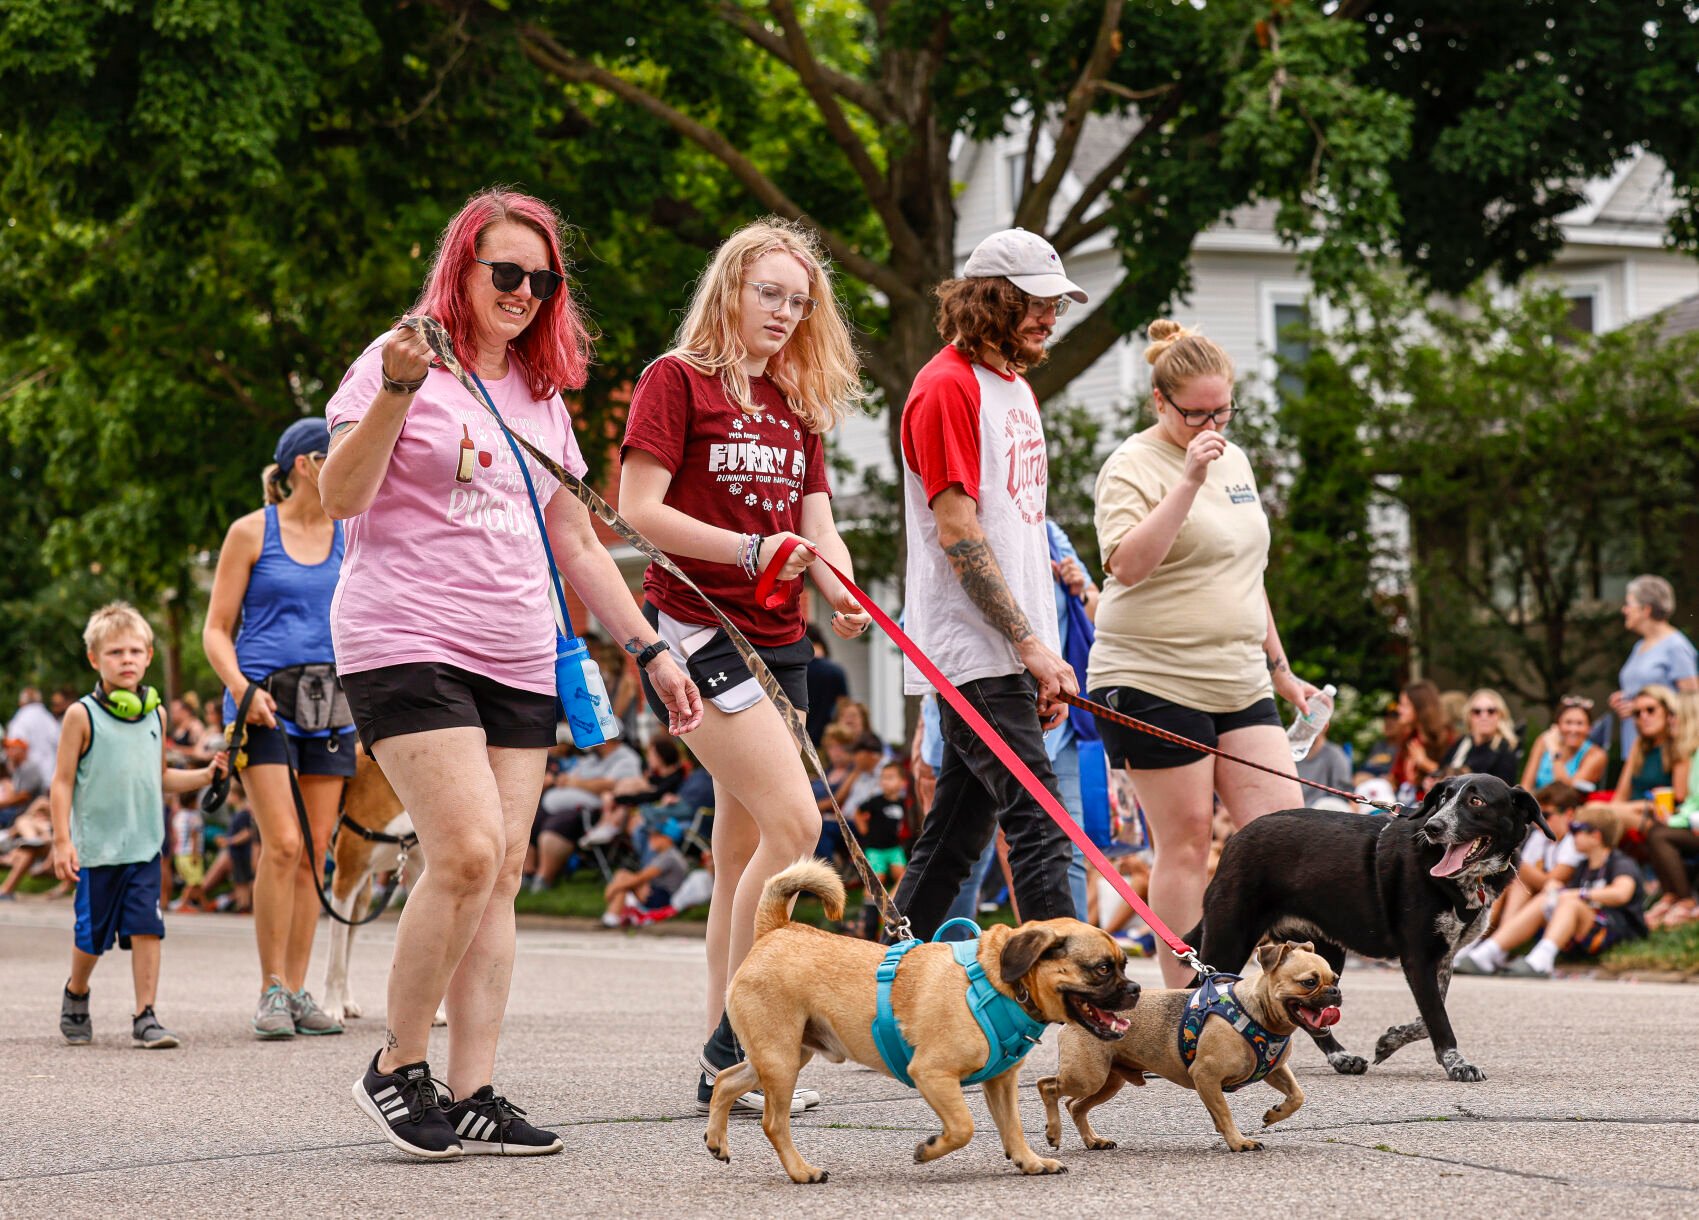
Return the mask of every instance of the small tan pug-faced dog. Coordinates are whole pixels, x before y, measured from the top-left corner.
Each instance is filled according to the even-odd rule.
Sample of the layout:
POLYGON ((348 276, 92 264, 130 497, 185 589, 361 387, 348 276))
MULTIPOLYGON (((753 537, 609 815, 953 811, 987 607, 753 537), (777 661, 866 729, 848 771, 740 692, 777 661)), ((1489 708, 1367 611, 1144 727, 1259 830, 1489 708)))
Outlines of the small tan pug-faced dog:
MULTIPOLYGON (((830 919, 842 919, 844 888, 835 871, 820 861, 805 858, 767 881, 756 917, 754 945, 728 988, 727 1011, 747 1060, 718 1074, 704 1140, 713 1156, 728 1162, 727 1123, 734 1098, 757 1087, 766 1095, 763 1128, 794 1183, 824 1183, 828 1175, 802 1158, 791 1138, 789 1104, 800 1070, 816 1052, 834 1063, 849 1059, 889 1075, 870 1032, 877 1010, 877 970, 886 947, 789 921, 789 909, 796 895, 808 891, 820 898, 830 919)), ((1114 1039, 1128 1028, 1127 1018, 1116 1013, 1137 1003, 1139 987, 1125 976, 1126 956, 1107 933, 1070 918, 986 929, 977 958, 991 984, 1041 1022, 1065 1023, 1083 1038, 1114 1039)), ((908 1069, 916 1088, 942 1121, 943 1131, 917 1144, 915 1160, 929 1162, 966 1145, 974 1132, 961 1081, 987 1064, 989 1044, 966 1001, 968 981, 946 943, 919 945, 904 957, 890 993, 893 1011, 914 1055, 908 1069)), ((1017 1109, 1018 1064, 983 1082, 984 1094, 1007 1156, 1025 1174, 1060 1173, 1061 1162, 1036 1155, 1023 1136, 1017 1109)))
MULTIPOLYGON (((1125 1083, 1143 1085, 1147 1070, 1198 1094, 1231 1151, 1258 1150, 1262 1144, 1239 1133, 1224 1095, 1252 1076, 1258 1058, 1244 1037, 1218 1014, 1209 1016, 1198 1039, 1196 1054, 1188 1070, 1179 1051, 1179 1028, 1192 991, 1188 989, 1144 990, 1124 1035, 1112 1043, 1085 1036, 1072 1027, 1061 1032, 1059 1072, 1036 1083, 1046 1109, 1046 1139, 1053 1148, 1060 1148, 1059 1100, 1070 1097, 1069 1110, 1087 1149, 1113 1149, 1117 1144, 1096 1134, 1087 1118, 1091 1110, 1114 1097, 1125 1083)), ((1300 1028, 1321 1029, 1337 1020, 1340 997, 1333 971, 1308 942, 1264 944, 1256 951, 1262 973, 1234 984, 1234 994, 1246 1012, 1272 1034, 1285 1037, 1300 1028)), ((1294 1115, 1304 1102, 1304 1094, 1287 1064, 1293 1047, 1289 1043, 1264 1081, 1284 1095, 1284 1100, 1262 1116, 1265 1127, 1294 1115)))

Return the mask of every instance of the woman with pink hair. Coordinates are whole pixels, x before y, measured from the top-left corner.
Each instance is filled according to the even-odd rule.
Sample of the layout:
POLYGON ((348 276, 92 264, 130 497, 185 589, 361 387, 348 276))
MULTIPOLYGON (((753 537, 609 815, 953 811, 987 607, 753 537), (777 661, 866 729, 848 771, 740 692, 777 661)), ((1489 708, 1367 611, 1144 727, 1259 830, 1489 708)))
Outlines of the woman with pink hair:
MULTIPOLYGON (((515 953, 514 898, 556 728, 554 624, 545 554, 519 463, 485 405, 448 372, 432 368, 432 353, 414 328, 399 327, 373 341, 349 370, 325 409, 333 438, 320 477, 321 500, 331 517, 347 520, 346 552, 331 614, 337 663, 359 734, 408 809, 428 862, 400 919, 388 987, 386 1042, 353 1087, 355 1100, 392 1144, 414 1155, 441 1160, 466 1154, 535 1155, 560 1151, 561 1139, 524 1121, 524 1111, 495 1091, 492 1079, 515 953), (440 1002, 449 1019, 446 1097, 426 1061, 430 1024, 440 1002)), ((450 333, 460 362, 480 379, 510 428, 581 476, 585 468, 560 391, 584 384, 591 338, 566 284, 557 216, 547 203, 521 194, 490 189, 473 196, 443 232, 414 314, 434 317, 450 333)), ((657 641, 578 500, 527 459, 560 573, 595 616, 647 662, 646 673, 675 734, 695 729, 702 712, 694 685, 657 641)))

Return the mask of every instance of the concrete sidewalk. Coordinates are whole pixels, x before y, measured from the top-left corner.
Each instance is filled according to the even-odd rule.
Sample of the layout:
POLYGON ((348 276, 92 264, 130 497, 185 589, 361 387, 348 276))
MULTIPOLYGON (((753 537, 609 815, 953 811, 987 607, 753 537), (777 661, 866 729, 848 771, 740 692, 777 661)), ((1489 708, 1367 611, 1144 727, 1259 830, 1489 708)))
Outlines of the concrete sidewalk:
MULTIPOLYGON (((1294 1061, 1309 1100, 1297 1117, 1267 1133, 1262 1153, 1228 1154, 1195 1096, 1161 1082, 1123 1093, 1093 1120, 1120 1148, 1090 1154, 1065 1122, 1062 1177, 1022 1178, 1006 1163, 977 1089, 970 1098, 978 1133, 968 1148, 925 1167, 912 1163, 912 1147, 937 1125, 914 1094, 866 1068, 815 1062, 803 1076, 827 1101, 795 1123, 798 1146, 832 1178, 815 1189, 791 1185, 755 1121, 734 1124, 730 1166, 709 1158, 694 1109, 692 1061, 702 1033, 702 945, 688 940, 524 928, 496 1087, 566 1138, 565 1155, 532 1159, 474 1158, 442 1165, 408 1161, 385 1144, 350 1100, 349 1085, 377 1046, 393 923, 364 929, 355 949, 354 989, 369 1014, 344 1036, 261 1045, 247 1031, 259 984, 249 921, 229 916, 171 917, 158 1013, 185 1041, 180 1050, 147 1053, 130 1047, 128 955, 114 952, 93 977, 94 1047, 71 1050, 57 1036, 57 1008, 70 950, 70 905, 36 900, 0 907, 0 1036, 6 1084, 0 1124, 0 1216, 393 1215, 780 1216, 805 1207, 830 1215, 1100 1214, 1133 1209, 1163 1215, 1444 1216, 1619 1214, 1636 1207, 1655 1217, 1699 1214, 1699 1063, 1694 1040, 1699 993, 1687 986, 1586 981, 1458 980, 1449 1006, 1466 1055, 1489 1074, 1485 1084, 1448 1082, 1422 1043, 1359 1078, 1338 1077, 1306 1043, 1294 1061)), ((1386 969, 1347 972, 1341 1040, 1365 1050, 1384 1027, 1414 1014, 1401 974, 1386 969)), ((1042 1145, 1042 1107, 1030 1083, 1055 1065, 1054 1034, 1026 1061, 1021 1102, 1029 1140, 1042 1145)), ((1276 1093, 1258 1084, 1230 1097, 1242 1129, 1253 1134, 1276 1093)), ((1135 976, 1158 986, 1153 963, 1136 963, 1135 976)))

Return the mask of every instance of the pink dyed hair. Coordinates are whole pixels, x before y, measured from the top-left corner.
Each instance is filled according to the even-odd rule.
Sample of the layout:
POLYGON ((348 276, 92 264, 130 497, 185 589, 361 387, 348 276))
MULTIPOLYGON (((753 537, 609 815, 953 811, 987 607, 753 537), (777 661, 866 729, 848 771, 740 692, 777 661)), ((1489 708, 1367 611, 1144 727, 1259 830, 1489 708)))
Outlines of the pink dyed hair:
MULTIPOLYGON (((473 195, 441 233, 423 289, 412 312, 430 315, 444 325, 463 360, 474 350, 474 330, 465 285, 470 270, 488 271, 475 263, 480 239, 494 225, 505 222, 519 223, 539 233, 547 246, 549 267, 565 276, 560 239, 561 218, 550 205, 536 197, 492 187, 473 195)), ((572 296, 569 278, 554 295, 540 304, 533 321, 510 348, 517 355, 533 399, 543 401, 559 390, 580 388, 586 381, 593 337, 572 296)))

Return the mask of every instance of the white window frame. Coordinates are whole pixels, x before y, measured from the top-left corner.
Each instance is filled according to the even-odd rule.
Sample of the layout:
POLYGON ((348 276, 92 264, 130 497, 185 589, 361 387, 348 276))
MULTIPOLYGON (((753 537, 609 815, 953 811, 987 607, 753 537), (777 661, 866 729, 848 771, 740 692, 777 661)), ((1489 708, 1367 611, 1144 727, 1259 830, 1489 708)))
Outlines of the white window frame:
POLYGON ((1332 330, 1331 311, 1325 299, 1316 294, 1310 281, 1302 279, 1269 279, 1258 282, 1258 377, 1264 390, 1272 394, 1277 386, 1278 368, 1275 355, 1278 330, 1275 321, 1276 305, 1300 305, 1309 310, 1312 323, 1324 332, 1332 330))

